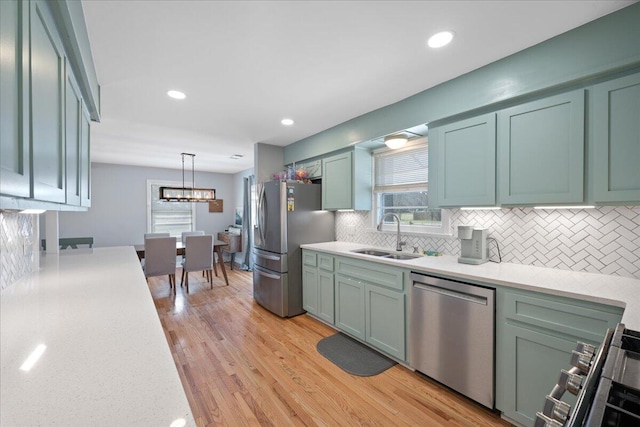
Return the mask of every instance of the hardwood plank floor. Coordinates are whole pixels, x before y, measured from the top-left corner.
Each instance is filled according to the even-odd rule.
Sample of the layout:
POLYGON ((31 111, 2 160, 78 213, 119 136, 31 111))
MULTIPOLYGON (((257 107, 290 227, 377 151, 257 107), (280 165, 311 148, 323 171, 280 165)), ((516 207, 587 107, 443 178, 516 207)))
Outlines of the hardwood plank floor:
POLYGON ((228 269, 230 286, 225 286, 223 278, 215 277, 212 291, 201 274, 191 273, 190 294, 179 286, 175 297, 170 290, 167 276, 149 279, 149 286, 180 376, 198 426, 300 426, 370 425, 375 426, 507 426, 511 425, 480 405, 399 364, 374 377, 358 377, 345 372, 316 352, 316 343, 324 337, 334 334, 335 330, 306 315, 284 320, 263 309, 252 299, 252 273, 228 269))

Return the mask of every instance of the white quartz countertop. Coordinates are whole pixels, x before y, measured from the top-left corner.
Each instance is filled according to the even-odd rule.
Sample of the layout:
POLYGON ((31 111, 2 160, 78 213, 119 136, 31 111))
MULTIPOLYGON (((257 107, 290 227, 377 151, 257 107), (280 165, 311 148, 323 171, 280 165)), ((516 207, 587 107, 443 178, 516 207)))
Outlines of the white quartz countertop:
POLYGON ((46 254, 41 259, 41 269, 4 289, 0 295, 0 426, 166 426, 195 425, 191 411, 149 290, 133 247, 64 250, 58 255, 46 254), (39 345, 47 346, 41 356, 29 371, 20 370, 23 363, 39 345))
MULTIPOLYGON (((640 280, 616 276, 556 269, 509 263, 496 263, 490 262, 480 265, 459 264, 456 256, 426 256, 409 260, 394 260, 350 252, 354 250, 374 247, 362 244, 343 242, 327 242, 322 243, 300 245, 302 248, 398 266, 416 271, 469 280, 489 284, 535 291, 553 295, 568 297, 624 308, 622 321, 628 329, 640 330, 640 280)), ((390 248, 375 248, 392 252, 390 248)))

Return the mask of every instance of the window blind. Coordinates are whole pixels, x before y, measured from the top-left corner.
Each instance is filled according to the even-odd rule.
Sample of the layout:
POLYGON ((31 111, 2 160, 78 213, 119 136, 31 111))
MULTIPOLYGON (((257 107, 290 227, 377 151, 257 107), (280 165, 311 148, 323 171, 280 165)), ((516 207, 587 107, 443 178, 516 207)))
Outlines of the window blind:
POLYGON ((383 191, 399 191, 420 188, 426 188, 428 180, 428 147, 426 143, 422 145, 414 146, 401 150, 392 150, 379 153, 374 155, 375 180, 374 187, 374 191, 378 192, 383 191))

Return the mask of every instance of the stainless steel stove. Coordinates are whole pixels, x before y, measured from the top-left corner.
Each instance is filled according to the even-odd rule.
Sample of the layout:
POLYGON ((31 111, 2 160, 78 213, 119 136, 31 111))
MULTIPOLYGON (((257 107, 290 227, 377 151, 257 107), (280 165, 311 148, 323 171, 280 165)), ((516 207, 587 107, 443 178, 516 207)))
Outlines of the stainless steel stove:
POLYGON ((617 328, 608 330, 602 343, 597 350, 594 346, 580 342, 573 352, 570 362, 573 367, 568 370, 562 370, 558 382, 546 399, 543 411, 538 413, 534 427, 640 427, 640 332, 626 329, 624 324, 618 324, 617 328), (575 407, 571 407, 561 400, 566 391, 578 396, 575 407))

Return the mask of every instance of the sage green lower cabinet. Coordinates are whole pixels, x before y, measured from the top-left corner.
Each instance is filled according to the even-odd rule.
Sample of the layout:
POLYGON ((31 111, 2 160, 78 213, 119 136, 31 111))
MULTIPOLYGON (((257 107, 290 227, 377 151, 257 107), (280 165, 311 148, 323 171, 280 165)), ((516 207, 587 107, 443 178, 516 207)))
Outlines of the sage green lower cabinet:
POLYGON ((640 204, 640 128, 639 124, 640 116, 640 73, 610 81, 594 86, 592 99, 593 103, 592 115, 593 127, 593 134, 591 144, 593 154, 592 159, 594 169, 593 173, 594 201, 599 204, 614 203, 625 203, 640 204))
MULTIPOLYGON (((542 410, 544 400, 558 380, 561 369, 569 369, 571 352, 575 349, 577 341, 599 345, 607 329, 615 327, 622 317, 622 309, 560 297, 556 297, 532 292, 499 288, 496 292, 496 408, 500 410, 505 417, 524 425, 533 425, 536 412, 542 410)), ((571 404, 576 402, 565 393, 564 400, 571 404)))
POLYGON ((405 295, 404 293, 386 289, 382 287, 368 284, 365 284, 365 297, 366 319, 365 326, 366 336, 365 340, 372 345, 401 360, 405 360, 405 295))
POLYGON ((509 108, 498 112, 497 121, 498 171, 499 203, 504 205, 531 204, 551 204, 580 203, 584 202, 584 162, 585 140, 584 134, 585 118, 585 90, 577 90, 509 108))
POLYGON ((335 320, 334 313, 335 298, 334 291, 333 256, 303 250, 303 307, 308 313, 317 317, 330 324, 334 324, 335 320))
POLYGON ((363 282, 359 280, 341 275, 335 275, 336 299, 336 326, 349 334, 364 341, 365 339, 365 286, 363 282))
POLYGON ((376 262, 331 255, 303 249, 303 307, 307 313, 372 346, 399 360, 406 361, 407 290, 408 286, 405 282, 409 280, 410 271, 376 262))

